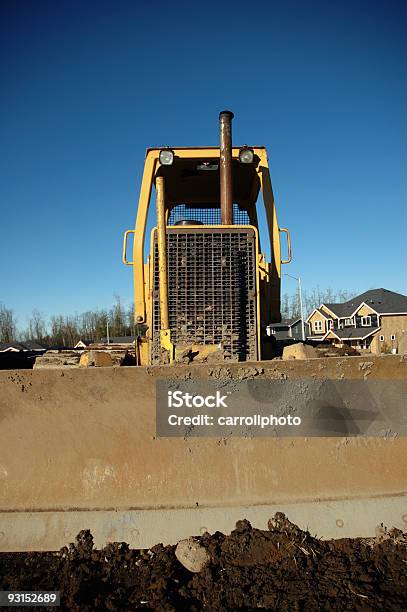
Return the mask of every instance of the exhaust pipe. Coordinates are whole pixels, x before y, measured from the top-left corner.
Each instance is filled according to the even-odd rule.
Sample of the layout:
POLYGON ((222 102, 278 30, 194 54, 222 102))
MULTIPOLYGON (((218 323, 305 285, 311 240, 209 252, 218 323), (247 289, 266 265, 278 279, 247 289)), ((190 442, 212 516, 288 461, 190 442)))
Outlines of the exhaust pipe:
POLYGON ((230 111, 221 111, 219 115, 220 143, 220 191, 221 213, 221 223, 224 225, 233 225, 233 196, 232 173, 232 121, 234 114, 230 111))

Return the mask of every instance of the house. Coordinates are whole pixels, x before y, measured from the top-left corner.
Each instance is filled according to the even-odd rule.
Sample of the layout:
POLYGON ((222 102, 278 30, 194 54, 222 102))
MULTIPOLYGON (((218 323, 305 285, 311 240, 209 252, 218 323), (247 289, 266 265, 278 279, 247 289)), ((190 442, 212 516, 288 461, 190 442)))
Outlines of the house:
POLYGON ((45 351, 44 347, 33 341, 18 342, 13 341, 9 342, 0 344, 0 352, 28 352, 45 351))
POLYGON ((358 349, 367 350, 373 353, 383 353, 390 352, 397 353, 400 340, 407 332, 407 296, 382 288, 370 290, 343 303, 322 303, 319 307, 314 309, 307 319, 308 328, 307 339, 322 342, 328 341, 337 346, 348 345, 358 349))
POLYGON ((301 317, 297 317, 289 319, 284 319, 279 323, 275 323, 268 325, 266 329, 268 336, 273 336, 277 340, 290 340, 292 339, 301 341, 303 339, 302 334, 302 321, 301 317))
POLYGON ((91 340, 79 340, 74 347, 74 349, 84 349, 91 345, 94 342, 91 340))

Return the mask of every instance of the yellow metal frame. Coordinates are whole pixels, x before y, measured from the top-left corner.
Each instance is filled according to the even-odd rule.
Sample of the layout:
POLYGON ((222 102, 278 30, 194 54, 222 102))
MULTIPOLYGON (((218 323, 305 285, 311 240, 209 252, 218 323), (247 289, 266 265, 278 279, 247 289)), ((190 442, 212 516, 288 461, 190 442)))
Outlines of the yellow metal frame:
POLYGON ((168 351, 170 363, 174 360, 174 347, 171 341, 171 333, 169 325, 168 302, 168 287, 167 264, 166 231, 165 188, 165 179, 161 176, 156 179, 157 198, 156 202, 157 222, 158 248, 159 281, 161 325, 160 332, 160 343, 162 348, 168 351))
MULTIPOLYGON (((260 304, 261 299, 260 288, 264 286, 265 281, 271 284, 267 290, 271 297, 270 307, 272 312, 277 313, 279 304, 281 280, 281 266, 292 261, 290 233, 286 228, 279 228, 272 186, 271 182, 267 152, 264 147, 253 147, 254 155, 259 160, 255 169, 259 179, 261 192, 266 214, 268 235, 270 240, 271 262, 267 262, 265 256, 260 253, 260 244, 258 227, 251 225, 241 226, 209 225, 214 228, 251 228, 255 231, 257 264, 256 271, 257 293, 258 351, 261 358, 260 318, 262 310, 260 304), (288 257, 285 261, 281 259, 281 248, 280 231, 287 234, 288 257)), ((162 149, 148 149, 146 156, 138 206, 135 229, 126 231, 123 246, 123 262, 127 265, 133 265, 135 304, 135 311, 134 315, 136 324, 146 323, 151 330, 152 319, 151 294, 152 288, 152 269, 150 255, 144 264, 144 249, 145 235, 152 188, 160 168, 159 154, 162 149), (127 241, 129 233, 133 233, 133 261, 127 261, 127 241)), ((219 148, 213 147, 202 147, 200 148, 172 148, 175 159, 196 159, 201 160, 219 158, 220 152, 219 148)), ((168 346, 168 350, 172 351, 171 340, 167 330, 162 330, 161 342, 163 347, 168 346)), ((232 150, 232 159, 238 159, 240 149, 236 146, 232 150)), ((256 213, 256 220, 258 207, 254 202, 253 206, 256 213)), ((151 241, 154 238, 155 227, 151 234, 151 241)), ((202 228, 202 226, 187 226, 191 228, 202 228)), ((165 216, 168 222, 168 209, 165 216)), ((255 198, 253 193, 253 202, 255 198)))
MULTIPOLYGON (((161 149, 151 149, 147 152, 144 169, 137 214, 135 229, 130 231, 134 232, 133 255, 133 265, 135 296, 135 323, 146 323, 146 306, 144 260, 144 248, 145 232, 152 188, 157 171, 161 165, 159 161, 159 153, 161 149)), ((281 250, 279 230, 277 216, 269 171, 269 166, 266 148, 254 148, 254 154, 260 159, 256 170, 259 177, 266 214, 273 266, 278 279, 281 279, 281 264, 287 261, 281 262, 281 250)), ((219 148, 173 148, 175 157, 181 159, 211 159, 219 157, 219 148)), ((239 148, 235 147, 231 150, 233 159, 238 159, 239 148)))

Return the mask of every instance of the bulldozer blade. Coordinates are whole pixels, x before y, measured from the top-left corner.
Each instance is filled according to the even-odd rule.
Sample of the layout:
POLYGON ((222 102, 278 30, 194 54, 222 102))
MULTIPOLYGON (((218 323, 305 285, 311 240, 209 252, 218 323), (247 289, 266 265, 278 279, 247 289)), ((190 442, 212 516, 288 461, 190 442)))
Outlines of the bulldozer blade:
MULTIPOLYGON (((126 541, 134 548, 146 548, 159 542, 173 543, 187 536, 215 530, 230 532, 238 519, 247 518, 255 527, 266 528, 268 519, 278 511, 284 511, 292 521, 323 538, 372 536, 378 524, 407 529, 407 438, 394 436, 374 437, 272 437, 219 439, 191 437, 161 438, 156 436, 156 379, 180 380, 206 380, 279 379, 288 385, 291 380, 344 379, 402 381, 407 379, 407 361, 396 355, 358 357, 279 361, 212 366, 201 364, 162 366, 10 371, 0 371, 0 551, 56 550, 70 542, 81 529, 91 529, 98 548, 110 541, 126 541)), ((401 407, 407 399, 395 384, 401 407)))

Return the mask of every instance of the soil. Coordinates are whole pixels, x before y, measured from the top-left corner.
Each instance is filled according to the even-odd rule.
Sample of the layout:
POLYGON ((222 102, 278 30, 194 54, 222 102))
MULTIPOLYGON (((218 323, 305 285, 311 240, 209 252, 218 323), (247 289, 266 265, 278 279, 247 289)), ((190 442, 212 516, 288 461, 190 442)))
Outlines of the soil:
POLYGON ((339 347, 328 345, 320 344, 316 347, 317 349, 319 357, 328 357, 351 356, 360 356, 360 352, 357 351, 354 347, 348 346, 339 347))
POLYGON ((92 536, 89 531, 81 531, 74 543, 54 553, 4 553, 0 555, 0 586, 2 590, 61 590, 61 609, 80 611, 97 610, 192 610, 230 611, 235 610, 341 610, 407 610, 407 536, 398 530, 382 531, 374 540, 348 539, 325 541, 318 540, 289 522, 281 513, 269 521, 269 531, 253 529, 248 521, 239 521, 229 537, 220 533, 206 534, 196 539, 210 554, 210 562, 198 573, 191 573, 175 558, 175 546, 158 545, 143 551, 130 549, 126 543, 110 544, 102 550, 94 549, 92 536))

